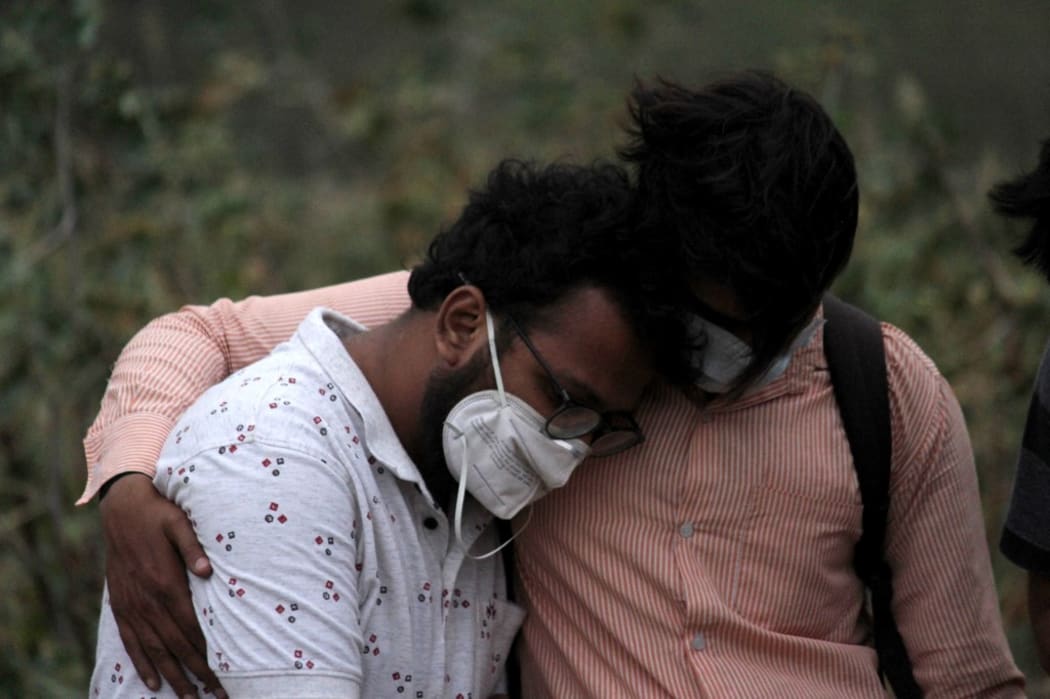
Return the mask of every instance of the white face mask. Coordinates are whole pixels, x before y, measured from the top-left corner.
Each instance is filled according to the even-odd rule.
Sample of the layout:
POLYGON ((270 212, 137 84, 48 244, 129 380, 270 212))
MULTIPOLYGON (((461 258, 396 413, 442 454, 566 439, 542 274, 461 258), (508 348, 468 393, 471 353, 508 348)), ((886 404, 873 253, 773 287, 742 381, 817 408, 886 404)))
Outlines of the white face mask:
MULTIPOLYGON (((692 368, 699 370, 700 376, 696 383, 700 389, 710 393, 727 393, 751 361, 752 353, 748 345, 730 332, 697 315, 693 315, 688 322, 690 335, 706 338, 705 344, 691 355, 692 368)), ((756 391, 778 378, 787 370, 794 352, 809 343, 816 332, 823 324, 823 318, 813 318, 784 351, 776 357, 767 370, 751 384, 748 391, 756 391)))
MULTIPOLYGON (((462 507, 467 491, 497 518, 511 519, 526 506, 553 489, 561 487, 590 451, 588 445, 580 439, 555 440, 544 433, 545 418, 529 405, 512 395, 505 393, 496 350, 492 317, 487 311, 486 319, 489 347, 497 388, 469 394, 456 404, 446 417, 443 430, 443 449, 449 470, 459 483, 455 512, 455 534, 462 543, 461 529, 462 507)), ((493 555, 498 549, 485 555, 493 555)))

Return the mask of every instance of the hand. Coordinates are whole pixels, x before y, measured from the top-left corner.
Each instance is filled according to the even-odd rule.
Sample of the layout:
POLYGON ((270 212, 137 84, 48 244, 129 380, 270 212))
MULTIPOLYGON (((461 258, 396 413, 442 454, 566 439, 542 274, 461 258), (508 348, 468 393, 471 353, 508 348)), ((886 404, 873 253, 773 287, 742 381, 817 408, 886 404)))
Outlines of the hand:
POLYGON ((125 649, 142 680, 154 691, 161 687, 158 671, 180 697, 197 697, 196 688, 183 671, 184 665, 203 682, 205 689, 221 699, 226 695, 208 664, 206 644, 195 613, 185 573, 187 567, 200 578, 210 576, 211 567, 184 511, 158 493, 148 475, 131 473, 114 481, 99 505, 106 547, 106 576, 111 606, 125 649))

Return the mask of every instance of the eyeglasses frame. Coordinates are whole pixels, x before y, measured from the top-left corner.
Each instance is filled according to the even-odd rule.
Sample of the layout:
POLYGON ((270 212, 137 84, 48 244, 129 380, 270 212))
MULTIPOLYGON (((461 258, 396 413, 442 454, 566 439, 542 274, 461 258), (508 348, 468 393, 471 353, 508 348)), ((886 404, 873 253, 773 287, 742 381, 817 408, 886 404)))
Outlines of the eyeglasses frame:
POLYGON ((563 402, 546 421, 543 429, 545 434, 552 439, 577 438, 593 434, 592 447, 592 454, 596 456, 605 456, 621 452, 645 442, 645 436, 631 413, 624 411, 604 413, 573 399, 565 388, 557 379, 553 371, 524 330, 514 317, 508 313, 505 317, 523 343, 548 376, 563 402), (595 426, 579 434, 566 437, 557 437, 551 433, 550 426, 557 417, 567 411, 574 408, 592 412, 598 418, 595 426), (628 442, 610 451, 603 451, 594 447, 604 436, 618 433, 632 433, 635 437, 635 441, 628 442), (626 427, 614 427, 612 422, 608 419, 613 417, 627 422, 626 427))

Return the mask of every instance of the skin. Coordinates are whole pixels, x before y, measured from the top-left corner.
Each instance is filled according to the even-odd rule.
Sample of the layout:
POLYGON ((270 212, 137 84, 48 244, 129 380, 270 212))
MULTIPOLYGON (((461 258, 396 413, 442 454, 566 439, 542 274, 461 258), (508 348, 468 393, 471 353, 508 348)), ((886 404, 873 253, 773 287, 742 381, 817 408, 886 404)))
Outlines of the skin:
MULTIPOLYGON (((106 549, 106 573, 111 605, 124 644, 138 673, 152 689, 159 689, 162 677, 182 697, 198 696, 182 664, 220 698, 227 696, 207 664, 207 652, 184 576, 187 568, 200 577, 211 575, 211 568, 184 512, 157 492, 150 477, 132 473, 114 482, 100 506, 106 549)), ((465 286, 454 289, 435 312, 413 311, 387 325, 346 340, 347 349, 368 380, 410 456, 421 466, 428 434, 419 417, 427 377, 437 370, 456 370, 488 347, 484 296, 477 287, 465 286)), ((653 375, 648 358, 617 306, 604 290, 585 287, 566 294, 561 301, 545 310, 541 321, 527 330, 534 344, 573 399, 601 411, 632 411, 653 375)), ((517 337, 499 357, 505 388, 547 417, 561 405, 547 374, 517 337)), ((451 492, 453 480, 446 467, 420 470, 433 494, 451 492)), ((478 389, 495 385, 491 370, 483 372, 478 389)))

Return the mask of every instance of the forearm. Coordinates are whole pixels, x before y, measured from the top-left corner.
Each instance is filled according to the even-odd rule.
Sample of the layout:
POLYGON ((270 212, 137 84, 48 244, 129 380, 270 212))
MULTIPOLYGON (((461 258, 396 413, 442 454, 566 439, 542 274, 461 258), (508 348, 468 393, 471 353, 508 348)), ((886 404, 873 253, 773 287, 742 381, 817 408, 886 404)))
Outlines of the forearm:
POLYGON ((121 353, 115 365, 101 403, 100 411, 85 437, 84 447, 88 473, 87 486, 79 503, 87 502, 105 482, 122 472, 139 472, 152 476, 162 446, 177 417, 206 389, 230 373, 230 358, 219 330, 222 326, 209 321, 209 317, 218 315, 220 303, 203 311, 189 308, 155 319, 136 334, 121 353))

